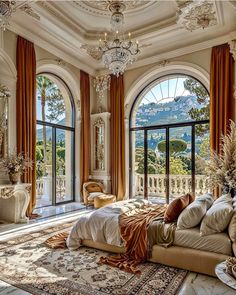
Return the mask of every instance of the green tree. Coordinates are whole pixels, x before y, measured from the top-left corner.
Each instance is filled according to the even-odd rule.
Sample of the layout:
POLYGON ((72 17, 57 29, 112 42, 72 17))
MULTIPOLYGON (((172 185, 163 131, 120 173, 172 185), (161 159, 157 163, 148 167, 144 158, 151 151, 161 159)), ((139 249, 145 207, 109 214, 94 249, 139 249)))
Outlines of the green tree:
POLYGON ((209 159, 210 157, 210 141, 208 136, 206 139, 205 137, 199 147, 199 156, 205 159, 209 159))
MULTIPOLYGON (((54 120, 59 117, 62 113, 63 108, 64 106, 63 98, 59 89, 54 82, 53 82, 48 78, 44 76, 40 75, 36 77, 37 87, 37 96, 39 100, 41 100, 42 121, 46 121, 46 117, 51 121, 54 120), (46 116, 45 112, 45 107, 47 101, 48 105, 49 114, 46 116)), ((44 151, 43 156, 44 154, 44 174, 46 174, 46 169, 45 167, 47 163, 47 141, 46 126, 43 126, 43 143, 44 151)))
MULTIPOLYGON (((188 172, 186 165, 182 160, 181 158, 172 156, 170 158, 170 174, 173 175, 184 175, 188 174, 189 170, 188 172)), ((165 174, 166 172, 166 168, 163 166, 161 170, 161 174, 165 174)))
MULTIPOLYGON (((171 139, 169 142, 169 150, 171 155, 174 155, 183 152, 187 149, 187 144, 184 140, 178 139, 171 139)), ((165 140, 158 143, 158 149, 161 153, 165 153, 166 151, 166 142, 165 140)))
MULTIPOLYGON (((189 78, 184 81, 184 85, 185 89, 189 91, 189 92, 197 97, 197 100, 199 104, 205 104, 202 108, 198 109, 196 108, 192 108, 189 110, 189 114, 192 120, 197 120, 195 121, 204 120, 208 120, 209 118, 210 113, 209 100, 209 96, 207 91, 203 85, 195 79, 189 78)), ((197 125, 195 131, 196 129, 196 134, 199 136, 203 136, 205 133, 209 128, 207 124, 203 125, 197 125)))

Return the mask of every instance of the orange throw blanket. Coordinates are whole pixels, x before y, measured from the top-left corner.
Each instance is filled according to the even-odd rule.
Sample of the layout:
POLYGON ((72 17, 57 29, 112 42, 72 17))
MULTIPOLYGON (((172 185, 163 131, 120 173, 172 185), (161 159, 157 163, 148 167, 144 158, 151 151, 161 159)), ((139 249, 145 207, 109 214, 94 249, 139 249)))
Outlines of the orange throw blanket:
POLYGON ((126 253, 108 257, 101 257, 99 262, 113 266, 132 273, 139 274, 141 273, 137 265, 147 260, 147 249, 148 245, 147 234, 147 230, 150 223, 157 217, 163 217, 166 207, 162 205, 150 205, 143 209, 136 209, 132 211, 125 214, 120 215, 120 228, 121 236, 125 243, 126 253))

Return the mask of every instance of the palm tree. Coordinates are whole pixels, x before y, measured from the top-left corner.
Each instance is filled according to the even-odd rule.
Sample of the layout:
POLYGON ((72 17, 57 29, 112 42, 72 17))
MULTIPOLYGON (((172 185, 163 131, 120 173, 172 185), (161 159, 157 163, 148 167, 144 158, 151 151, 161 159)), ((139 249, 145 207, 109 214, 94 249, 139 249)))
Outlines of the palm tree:
MULTIPOLYGON (((39 100, 41 100, 42 121, 45 121, 46 118, 45 113, 45 109, 46 101, 48 100, 52 100, 52 98, 56 96, 60 91, 54 83, 48 78, 40 75, 39 77, 38 75, 36 79, 37 83, 37 96, 39 100)), ((44 175, 46 174, 47 156, 47 149, 46 142, 47 144, 46 131, 46 126, 43 125, 43 140, 44 160, 44 175)))

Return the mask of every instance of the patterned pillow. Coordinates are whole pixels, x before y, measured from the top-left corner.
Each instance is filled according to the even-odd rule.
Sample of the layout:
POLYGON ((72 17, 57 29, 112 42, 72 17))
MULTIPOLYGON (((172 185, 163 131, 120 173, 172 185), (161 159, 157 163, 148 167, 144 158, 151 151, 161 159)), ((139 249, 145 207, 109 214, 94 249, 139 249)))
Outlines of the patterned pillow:
POLYGON ((173 221, 177 220, 180 214, 188 205, 194 201, 194 197, 190 194, 186 194, 173 200, 168 206, 166 211, 164 215, 164 221, 167 223, 173 222, 173 221))

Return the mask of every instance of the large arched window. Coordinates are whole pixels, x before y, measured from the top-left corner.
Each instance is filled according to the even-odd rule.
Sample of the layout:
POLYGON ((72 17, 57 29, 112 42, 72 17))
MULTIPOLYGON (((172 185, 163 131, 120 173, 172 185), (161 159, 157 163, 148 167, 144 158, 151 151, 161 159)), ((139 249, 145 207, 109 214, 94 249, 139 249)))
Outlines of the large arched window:
POLYGON ((37 125, 36 143, 37 177, 37 207, 49 206, 74 201, 75 172, 74 149, 75 128, 74 113, 74 103, 69 89, 65 83, 58 77, 49 73, 42 73, 37 76, 37 91, 36 95, 37 125))
POLYGON ((175 197, 183 193, 192 192, 198 194, 207 191, 207 184, 205 175, 206 162, 209 157, 209 95, 207 90, 199 81, 192 77, 180 74, 175 74, 162 77, 149 84, 138 96, 133 105, 130 116, 130 143, 131 147, 130 176, 130 196, 135 197, 141 196, 160 202, 168 202, 175 197))

